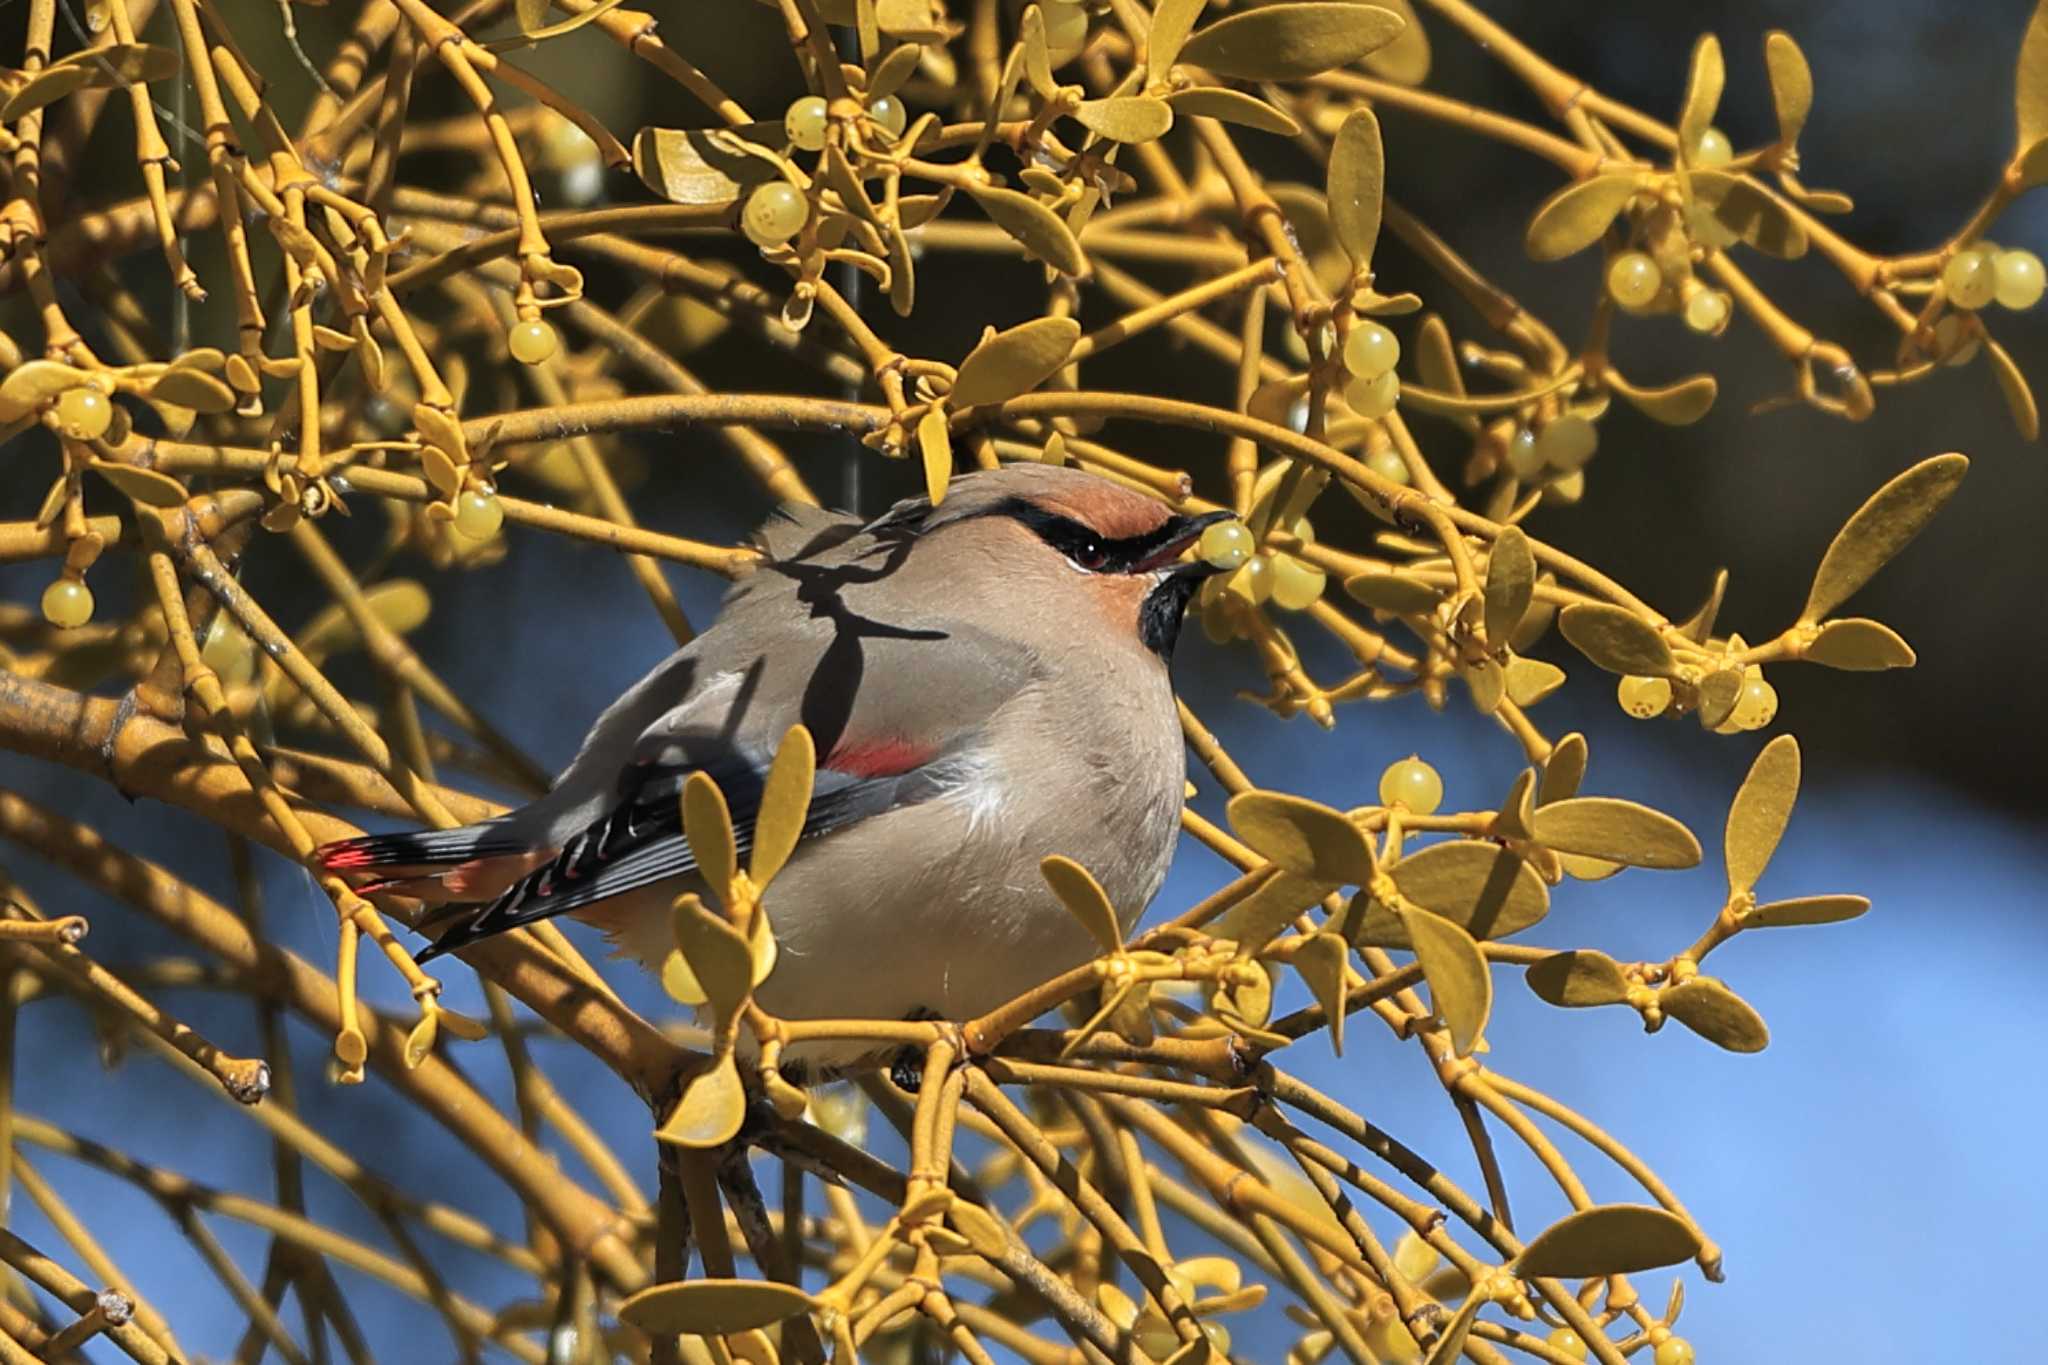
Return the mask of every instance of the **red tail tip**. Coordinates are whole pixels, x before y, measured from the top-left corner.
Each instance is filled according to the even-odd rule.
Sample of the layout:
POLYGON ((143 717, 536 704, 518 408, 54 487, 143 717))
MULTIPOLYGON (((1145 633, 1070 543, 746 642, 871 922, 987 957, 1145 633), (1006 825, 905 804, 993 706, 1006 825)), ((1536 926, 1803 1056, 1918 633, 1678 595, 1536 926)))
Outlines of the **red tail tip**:
POLYGON ((370 865, 371 859, 367 850, 352 846, 352 841, 341 841, 320 846, 313 854, 323 867, 329 870, 344 870, 370 865))

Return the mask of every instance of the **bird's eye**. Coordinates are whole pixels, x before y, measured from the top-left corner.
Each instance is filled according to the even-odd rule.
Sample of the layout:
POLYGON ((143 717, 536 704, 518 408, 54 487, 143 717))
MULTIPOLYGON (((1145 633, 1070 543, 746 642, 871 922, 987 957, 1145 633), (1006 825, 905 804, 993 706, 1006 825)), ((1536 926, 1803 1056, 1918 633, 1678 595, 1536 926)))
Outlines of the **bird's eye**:
POLYGON ((1082 568, 1092 571, 1101 569, 1107 562, 1108 557, 1107 552, 1099 542, 1094 540, 1088 540, 1080 543, 1074 554, 1075 562, 1082 568))

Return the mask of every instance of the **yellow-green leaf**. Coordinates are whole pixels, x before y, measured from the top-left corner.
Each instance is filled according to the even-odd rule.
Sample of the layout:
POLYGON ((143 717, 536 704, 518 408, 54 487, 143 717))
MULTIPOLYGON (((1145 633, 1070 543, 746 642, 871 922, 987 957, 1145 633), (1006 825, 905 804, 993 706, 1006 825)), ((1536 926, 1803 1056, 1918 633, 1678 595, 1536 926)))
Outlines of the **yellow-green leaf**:
POLYGON ((1086 270, 1086 258, 1078 240, 1062 219, 1035 199, 1016 191, 991 187, 973 187, 968 191, 989 218, 1026 248, 1031 255, 1065 274, 1078 276, 1086 270))
POLYGON ((160 508, 182 507, 188 498, 187 489, 175 479, 155 471, 113 462, 99 461, 89 466, 106 481, 139 503, 160 508))
POLYGON ((1322 1007, 1328 1020, 1332 1047, 1336 1055, 1342 1056, 1345 1018, 1345 981, 1350 948, 1346 942, 1335 934, 1324 932, 1313 935, 1287 960, 1308 985, 1315 999, 1322 1007))
POLYGON ((519 0, 515 8, 521 30, 519 36, 484 44, 491 51, 507 51, 531 45, 565 35, 593 21, 619 4, 622 0, 601 0, 587 8, 551 25, 542 25, 549 9, 549 0, 519 0))
POLYGON ((1627 996, 1628 984, 1618 964, 1605 954, 1589 949, 1554 953, 1531 965, 1526 974, 1526 982, 1537 996, 1556 1006, 1576 1008, 1608 1005, 1623 1001, 1627 996))
POLYGON ((1373 5, 1313 0, 1259 6, 1233 15, 1192 35, 1182 47, 1180 61, 1243 80, 1294 80, 1345 65, 1393 41, 1403 27, 1399 15, 1373 5))
POLYGON ((1470 691, 1475 708, 1482 716, 1496 713, 1505 695, 1505 672, 1501 665, 1491 657, 1485 657, 1460 667, 1459 674, 1470 691))
POLYGON ((927 495, 935 508, 941 503, 953 474, 953 459, 947 415, 942 405, 933 403, 917 423, 916 434, 921 456, 927 495))
POLYGON ((917 69, 924 50, 920 44, 904 43, 895 47, 870 71, 865 94, 870 101, 896 93, 917 69))
POLYGON ((988 1211, 964 1199, 957 1199, 948 1207, 946 1218, 967 1240, 977 1254, 992 1260, 1003 1256, 1009 1248, 1009 1239, 1000 1223, 988 1211))
POLYGON ((1326 201, 1334 234, 1357 272, 1368 273, 1381 224, 1384 191, 1385 161, 1379 126, 1370 109, 1355 108, 1340 125, 1332 143, 1327 174, 1326 201))
POLYGON ((1699 420, 1710 410, 1718 395, 1718 382, 1711 374, 1699 374, 1663 387, 1644 389, 1615 387, 1629 403, 1654 420, 1669 426, 1689 425, 1699 420))
POLYGON ((1564 671, 1545 661, 1517 657, 1510 660, 1505 670, 1505 684, 1507 697, 1516 705, 1525 709, 1535 704, 1555 691, 1567 679, 1564 671))
POLYGON ((683 1334, 702 1336, 763 1328, 809 1310, 813 1299, 796 1286, 773 1281, 729 1279, 698 1279, 652 1286, 628 1297, 617 1308, 620 1320, 648 1334, 665 1336, 683 1334))
POLYGON ((1522 770, 1515 780, 1499 809, 1490 832, 1496 838, 1531 839, 1533 834, 1534 794, 1537 777, 1536 771, 1532 768, 1522 770))
POLYGON ((1821 620, 1864 585, 1878 570, 1912 541, 1952 495, 1969 467, 1968 458, 1951 452, 1922 461, 1888 482, 1852 515, 1825 552, 1800 619, 1809 622, 1821 620))
POLYGON ((1511 1265, 1516 1275, 1527 1277, 1551 1277, 1571 1280, 1644 1271, 1680 1263, 1695 1256, 1702 1246, 1698 1235, 1684 1219, 1658 1207, 1617 1204, 1578 1210, 1549 1227, 1528 1244, 1511 1265))
POLYGON ((736 202, 749 186, 765 182, 773 173, 771 168, 755 158, 732 155, 706 138, 703 131, 644 127, 636 134, 632 146, 632 162, 635 173, 650 190, 669 201, 681 204, 712 205, 736 202))
POLYGON ((1730 895, 1752 890, 1776 850, 1797 799, 1801 772, 1801 757, 1795 737, 1781 734, 1761 750, 1731 804, 1724 841, 1730 895))
POLYGON ((1597 175, 1565 187, 1540 204, 1527 229, 1524 243, 1529 255, 1540 262, 1564 259, 1597 242, 1637 190, 1637 177, 1632 171, 1597 175))
POLYGON ((808 729, 800 724, 789 728, 778 748, 764 784, 750 852, 749 875, 757 889, 765 888, 786 862, 801 836, 813 790, 816 764, 815 743, 808 729))
POLYGON ((1745 1054, 1764 1050, 1769 1040, 1767 1025, 1756 1011, 1715 977, 1697 976, 1658 992, 1658 1003, 1664 1013, 1724 1049, 1745 1054))
POLYGON ((1987 336, 1984 343, 1993 371, 2016 427, 2025 440, 2032 441, 2038 439, 2040 430, 2038 406, 2023 372, 2003 345, 1987 336))
POLYGON ((1070 317, 1039 317, 992 336, 979 345, 961 362, 949 400, 960 409, 1002 401, 1034 389, 1063 365, 1080 336, 1080 326, 1070 317))
POLYGON ((1487 962, 1473 937, 1457 923, 1429 911, 1400 908, 1398 913, 1429 986, 1433 1011, 1447 1026, 1456 1055, 1468 1056, 1481 1036, 1491 1011, 1492 983, 1487 962))
POLYGON ((1788 260, 1803 257, 1811 244, 1805 228, 1778 201, 1738 174, 1715 170, 1693 170, 1688 177, 1695 199, 1709 208, 1721 225, 1743 242, 1768 255, 1788 260))
POLYGON ((1702 848, 1690 831, 1675 818, 1629 800, 1603 797, 1576 797, 1539 806, 1533 819, 1539 841, 1557 851, 1595 857, 1632 866, 1657 869, 1680 869, 1698 865, 1702 848))
POLYGON ((1341 812, 1305 798, 1275 791, 1250 791, 1232 797, 1227 808, 1229 823, 1252 849, 1287 872, 1321 881, 1365 886, 1376 873, 1376 861, 1368 837, 1341 812))
POLYGON ((38 404, 73 388, 87 383, 90 377, 87 372, 61 362, 37 359, 28 361, 8 372, 0 382, 0 420, 13 420, 38 404))
POLYGON ((1373 572, 1355 575, 1344 582, 1348 594, 1367 606, 1401 615, 1426 615, 1434 611, 1442 599, 1441 590, 1419 580, 1398 574, 1373 572))
POLYGON ((1053 74, 1047 43, 1042 8, 1034 3, 1026 7, 1019 21, 1019 34, 1023 55, 1025 78, 1041 99, 1052 100, 1058 95, 1059 85, 1053 74))
POLYGON ((1163 81, 1177 61, 1196 20, 1205 6, 1206 0, 1159 0, 1147 40, 1146 61, 1148 79, 1154 83, 1163 81))
POLYGON ((708 997, 701 983, 680 949, 675 949, 666 954, 662 963, 660 978, 664 991, 679 1003, 693 1008, 708 1003, 708 997))
MULTIPOLYGON (((1391 866, 1389 872, 1403 898, 1461 926, 1478 939, 1506 938, 1541 920, 1548 911, 1548 890, 1540 877, 1516 854, 1485 840, 1450 840, 1424 847, 1391 866)), ((1406 947, 1402 927, 1384 908, 1369 902, 1358 925, 1357 941, 1375 946, 1406 947)))
POLYGON ((1541 805, 1575 796, 1583 780, 1589 760, 1588 746, 1582 734, 1574 731, 1559 741, 1543 765, 1542 779, 1537 793, 1537 805, 1541 805))
POLYGON ((1614 673, 1643 676, 1672 676, 1677 664, 1659 631, 1623 607, 1600 603, 1579 603, 1567 607, 1560 613, 1559 626, 1566 639, 1595 665, 1614 673))
POLYGON ((1224 87, 1197 87, 1168 94, 1166 100, 1178 114, 1211 118, 1289 137, 1300 134, 1300 125, 1283 111, 1248 94, 1224 87))
POLYGON ((1374 74, 1403 85, 1419 86, 1426 80, 1431 66, 1431 50, 1426 31, 1421 24, 1409 0, 1377 0, 1403 20, 1404 26, 1393 41, 1366 55, 1364 66, 1374 74))
POLYGON ((1440 315, 1432 313, 1423 319, 1418 330, 1416 352, 1417 371, 1425 386, 1463 400, 1467 391, 1447 325, 1440 315))
POLYGON ((1784 31, 1771 31, 1765 38, 1765 58, 1773 104, 1780 130, 1780 144, 1789 147, 1797 143, 1811 109, 1813 94, 1812 78, 1807 62, 1796 41, 1784 31))
POLYGON ((146 397, 204 413, 221 413, 231 411, 237 403, 233 391, 218 379, 198 369, 179 367, 168 370, 152 383, 146 392, 146 397))
POLYGON ((1508 526, 1498 535, 1488 559, 1484 590, 1483 626, 1486 643, 1494 648, 1504 644, 1527 611, 1533 596, 1536 574, 1536 562, 1525 535, 1518 527, 1508 526))
POLYGON ((112 88, 172 77, 181 67, 174 50, 149 44, 119 44, 105 48, 79 50, 57 61, 14 90, 0 107, 0 122, 11 122, 85 88, 112 88))
POLYGON ((691 1080, 672 1111, 655 1132, 657 1140, 692 1149, 719 1147, 737 1136, 746 1112, 745 1090, 731 1051, 720 1054, 709 1068, 691 1080))
POLYGON ((723 904, 731 902, 731 885, 738 868, 735 836, 726 799, 715 781, 706 773, 699 771, 690 774, 681 797, 681 812, 685 833, 699 871, 723 904))
POLYGON ((1840 922, 1856 918, 1867 912, 1871 903, 1867 898, 1856 895, 1822 895, 1769 902, 1756 906, 1743 917, 1743 928, 1809 926, 1840 922))
POLYGON ((1847 671, 1874 671, 1913 666, 1918 658, 1911 647, 1893 630, 1879 622, 1865 618, 1840 618, 1825 624, 1801 656, 1808 661, 1847 671))
POLYGON ((714 1014, 718 1032, 743 1003, 754 981, 754 953, 746 938, 723 917, 710 911, 694 894, 679 895, 670 915, 675 943, 714 1014))
POLYGON ((1040 862, 1041 875, 1062 903, 1105 953, 1114 953, 1121 947, 1123 937, 1116 913, 1106 893, 1092 874, 1078 863, 1061 855, 1050 855, 1040 862))
POLYGON ((1744 670, 1736 667, 1723 667, 1707 674, 1700 681, 1698 687, 1698 720, 1703 727, 1711 730, 1725 723, 1739 701, 1745 682, 1744 670))
POLYGON ((1724 568, 1716 571, 1708 596, 1700 607, 1678 627, 1681 634, 1695 643, 1702 643, 1710 637, 1725 595, 1729 579, 1728 571, 1724 568))
POLYGON ((1109 97, 1082 101, 1074 112, 1075 119, 1090 130, 1114 142, 1139 143, 1156 140, 1171 129, 1174 117, 1173 107, 1163 99, 1147 95, 1109 97))
POLYGON ((1291 925, 1302 912, 1322 901, 1339 884, 1318 881, 1283 871, 1277 871, 1262 884, 1231 907, 1223 916, 1214 932, 1219 937, 1239 943, 1245 954, 1255 953, 1291 925))
POLYGON ((2016 75, 2016 102, 2017 146, 2025 150, 2048 136, 2048 2, 2036 6, 2021 44, 2016 75))
POLYGON ((1711 124, 1721 97, 1725 81, 1725 66, 1718 39, 1711 33, 1705 33, 1697 40, 1692 54, 1688 81, 1677 129, 1680 164, 1689 163, 1696 154, 1702 137, 1711 124))

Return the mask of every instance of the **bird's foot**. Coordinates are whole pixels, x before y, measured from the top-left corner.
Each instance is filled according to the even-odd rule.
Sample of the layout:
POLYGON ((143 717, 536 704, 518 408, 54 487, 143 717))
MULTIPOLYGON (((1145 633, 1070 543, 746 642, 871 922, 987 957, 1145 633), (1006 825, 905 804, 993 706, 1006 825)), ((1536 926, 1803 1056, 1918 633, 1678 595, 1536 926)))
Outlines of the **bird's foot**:
MULTIPOLYGON (((888 1072, 892 1085, 914 1096, 922 1088, 925 1053, 923 1049, 913 1045, 906 1045, 896 1051, 889 1064, 888 1072)), ((927 1007, 916 1007, 905 1016, 906 1022, 931 1022, 940 1020, 942 1016, 927 1007)))

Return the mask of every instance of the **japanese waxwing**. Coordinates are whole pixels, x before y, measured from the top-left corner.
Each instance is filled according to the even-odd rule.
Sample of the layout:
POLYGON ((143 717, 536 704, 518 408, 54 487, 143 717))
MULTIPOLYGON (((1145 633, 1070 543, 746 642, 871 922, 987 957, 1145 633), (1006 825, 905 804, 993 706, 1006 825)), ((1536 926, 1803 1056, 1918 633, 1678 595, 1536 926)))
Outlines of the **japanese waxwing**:
MULTIPOLYGON (((680 824, 679 793, 690 773, 705 771, 721 785, 744 853, 769 761, 791 725, 806 725, 821 757, 802 839, 761 900, 780 953, 754 998, 770 1013, 789 1018, 970 1018, 1093 956, 1095 945, 1040 878, 1039 860, 1057 852, 1078 861, 1098 878, 1127 929, 1164 880, 1178 833, 1186 764, 1168 666, 1186 605, 1210 566, 1179 557, 1222 514, 1184 515, 1098 476, 1058 466, 1017 465, 955 477, 940 505, 909 499, 871 522, 802 505, 783 508, 757 537, 763 556, 729 593, 717 623, 656 667, 601 714, 549 794, 518 810, 462 829, 355 837, 319 849, 325 868, 376 874, 376 887, 441 905, 422 928, 442 931, 420 960, 565 912, 601 927, 619 953, 657 971, 674 945, 669 908, 680 891, 705 891, 680 824)), ((787 1054, 800 1065, 834 1068, 859 1060, 864 1046, 814 1044, 787 1054)))

